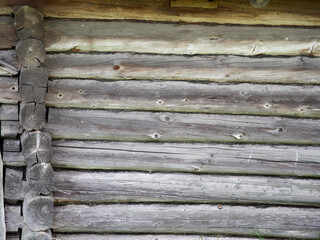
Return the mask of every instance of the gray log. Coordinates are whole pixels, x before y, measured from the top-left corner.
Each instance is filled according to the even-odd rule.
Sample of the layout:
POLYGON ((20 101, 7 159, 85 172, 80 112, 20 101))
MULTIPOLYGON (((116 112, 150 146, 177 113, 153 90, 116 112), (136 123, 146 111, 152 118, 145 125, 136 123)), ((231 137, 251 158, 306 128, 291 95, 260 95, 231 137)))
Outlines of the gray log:
POLYGON ((43 63, 45 59, 45 49, 44 45, 42 41, 35 39, 31 38, 26 40, 21 40, 17 43, 16 48, 16 53, 20 63, 24 66, 27 67, 37 67, 41 65, 41 63, 43 63))
POLYGON ((320 43, 318 40, 319 36, 317 29, 305 28, 287 28, 280 27, 234 26, 222 25, 210 26, 195 24, 183 24, 179 25, 172 23, 168 24, 164 23, 160 23, 105 21, 95 21, 52 19, 47 19, 44 23, 45 28, 43 40, 46 46, 46 51, 59 52, 63 51, 80 52, 131 52, 165 54, 222 54, 245 55, 259 55, 263 54, 270 55, 320 55, 319 49, 320 43))
MULTIPOLYGON (((249 238, 229 237, 225 237, 221 236, 218 234, 214 234, 214 236, 200 235, 150 235, 152 234, 144 235, 138 234, 132 235, 126 234, 128 235, 122 234, 67 234, 55 234, 54 236, 56 240, 89 240, 87 239, 96 240, 240 240, 257 240, 260 238, 249 238)), ((17 239, 9 239, 12 240, 19 240, 17 239)))
POLYGON ((21 67, 21 65, 18 60, 17 58, 16 51, 14 50, 9 50, 5 51, 0 51, 0 76, 12 76, 18 74, 19 71, 21 67))
POLYGON ((7 234, 6 236, 6 240, 20 240, 20 235, 14 234, 7 234))
POLYGON ((261 8, 267 6, 269 4, 270 0, 249 0, 250 4, 255 8, 261 8))
POLYGON ((23 204, 23 214, 26 225, 30 230, 37 231, 43 231, 47 230, 51 227, 53 219, 53 199, 52 195, 46 196, 35 196, 29 193, 25 195, 25 198, 23 204))
MULTIPOLYGON (((1 77, 0 78, 0 103, 11 104, 17 104, 19 100, 19 96, 18 89, 19 91, 18 84, 18 80, 17 78, 1 77)), ((0 71, 1 73, 1 68, 0 71)))
POLYGON ((221 234, 225 233, 232 234, 257 236, 255 232, 259 232, 262 236, 266 236, 290 238, 307 238, 316 239, 319 233, 320 211, 318 208, 302 208, 270 207, 262 208, 246 206, 210 205, 176 205, 154 204, 150 205, 136 204, 124 205, 126 204, 113 204, 109 205, 99 205, 95 206, 77 205, 55 206, 55 219, 53 225, 54 232, 58 232, 117 233, 168 233, 209 234, 221 234))
POLYGON ((23 171, 9 168, 6 168, 6 172, 5 181, 6 182, 4 190, 4 197, 6 201, 6 202, 15 203, 19 200, 23 200, 26 192, 26 190, 25 186, 23 182, 23 171))
POLYGON ((50 108, 48 122, 46 129, 54 138, 85 139, 104 140, 143 141, 167 141, 230 142, 283 143, 298 144, 315 144, 320 143, 320 121, 312 119, 297 119, 274 117, 241 116, 225 115, 195 114, 189 114, 149 112, 118 112, 99 110, 90 110, 58 109, 50 108))
POLYGON ((61 79, 55 80, 49 82, 49 92, 46 98, 46 106, 63 107, 110 109, 143 110, 162 111, 196 112, 217 113, 248 114, 281 115, 313 117, 320 117, 320 87, 316 86, 295 86, 244 84, 224 85, 212 83, 210 84, 203 84, 187 82, 165 81, 158 82, 142 81, 124 81, 106 82, 94 80, 86 80, 61 79))
POLYGON ((52 238, 51 231, 49 230, 40 232, 36 232, 32 231, 26 227, 25 226, 22 230, 22 233, 21 240, 51 240, 52 238))
POLYGON ((0 240, 5 240, 6 238, 6 232, 5 215, 5 210, 4 199, 4 195, 3 188, 4 190, 3 182, 4 184, 3 178, 4 180, 3 163, 2 158, 0 152, 0 240))
POLYGON ((43 16, 38 10, 28 6, 23 6, 18 8, 15 13, 14 24, 14 26, 17 32, 18 37, 22 40, 24 40, 30 38, 41 39, 41 38, 43 34, 43 16))
POLYGON ((20 128, 19 121, 1 121, 1 138, 14 138, 14 139, 18 137, 18 134, 22 132, 22 129, 20 128))
POLYGON ((27 179, 28 191, 31 193, 38 195, 46 195, 50 194, 54 187, 54 173, 51 164, 41 162, 27 168, 26 179, 27 179))
POLYGON ((18 232, 18 229, 23 227, 24 225, 23 220, 23 216, 21 216, 21 206, 17 206, 5 205, 5 211, 6 229, 7 233, 16 232, 18 232))
POLYGON ((46 120, 46 108, 44 104, 42 103, 31 102, 31 103, 22 102, 20 106, 20 115, 19 117, 20 121, 20 125, 25 129, 29 131, 34 130, 39 130, 43 128, 45 124, 46 120))
MULTIPOLYGON (((245 174, 299 176, 316 177, 320 177, 320 147, 290 146, 279 145, 277 146, 241 144, 242 145, 173 143, 166 143, 112 142, 74 141, 62 141, 53 141, 53 157, 51 162, 53 166, 59 168, 92 169, 121 170, 153 171, 176 172, 224 173, 245 174)), ((25 162, 21 153, 11 152, 3 152, 3 158, 5 166, 25 166, 25 162)))
POLYGON ((37 131, 31 132, 25 131, 21 136, 22 152, 26 162, 27 162, 29 166, 42 162, 46 163, 50 162, 52 153, 52 143, 50 134, 47 133, 42 131, 37 131))
POLYGON ((4 139, 3 142, 3 149, 1 150, 8 152, 20 152, 20 140, 16 139, 4 139))
POLYGON ((320 83, 320 58, 302 57, 275 57, 255 58, 235 56, 189 56, 141 55, 125 53, 117 53, 115 54, 58 54, 48 55, 46 61, 45 66, 47 67, 49 76, 60 78, 82 78, 105 79, 128 79, 167 80, 197 80, 223 82, 258 82, 277 83, 292 83, 315 84, 320 83))
POLYGON ((18 115, 19 117, 18 110, 18 105, 6 105, 0 104, 0 121, 7 120, 18 120, 18 115))
POLYGON ((47 89, 42 87, 35 87, 27 85, 20 85, 20 97, 22 101, 29 102, 44 103, 45 99, 45 94, 46 96, 47 89))

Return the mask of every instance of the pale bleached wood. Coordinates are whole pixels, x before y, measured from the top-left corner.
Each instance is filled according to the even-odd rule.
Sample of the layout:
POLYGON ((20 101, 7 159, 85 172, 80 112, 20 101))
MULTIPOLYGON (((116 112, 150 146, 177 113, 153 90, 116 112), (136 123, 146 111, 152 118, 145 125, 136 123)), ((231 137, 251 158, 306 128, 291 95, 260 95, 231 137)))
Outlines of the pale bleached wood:
POLYGON ((6 202, 15 203, 19 200, 23 200, 26 190, 26 188, 23 182, 23 171, 18 169, 6 168, 5 182, 6 182, 4 190, 4 197, 6 201, 6 202))
POLYGON ((22 40, 29 39, 27 38, 41 39, 43 34, 43 15, 36 9, 26 5, 18 8, 14 13, 15 14, 14 21, 14 26, 16 30, 17 36, 22 40))
POLYGON ((318 237, 319 232, 320 210, 317 208, 304 208, 270 207, 262 208, 246 206, 210 205, 176 205, 154 204, 150 205, 136 204, 124 205, 126 204, 113 204, 109 205, 99 205, 95 206, 77 205, 55 206, 55 219, 53 225, 54 232, 83 232, 92 233, 96 232, 115 233, 179 233, 202 234, 227 234, 249 235, 256 236, 255 232, 259 232, 261 235, 266 236, 293 238, 297 237, 314 239, 318 237))
POLYGON ((18 60, 16 55, 16 51, 14 50, 9 50, 5 51, 0 51, 0 76, 12 76, 18 74, 19 71, 21 67, 21 65, 18 60))
POLYGON ((213 83, 207 84, 176 81, 117 81, 111 82, 107 81, 64 79, 58 80, 49 81, 49 91, 46 97, 46 106, 63 107, 110 109, 143 110, 162 111, 195 112, 217 113, 250 114, 281 115, 311 117, 320 117, 320 86, 296 86, 274 85, 241 84, 225 85, 213 83))
POLYGON ((38 232, 31 231, 28 227, 24 227, 22 230, 21 240, 51 240, 52 238, 51 234, 52 235, 50 230, 38 232))
POLYGON ((266 57, 262 58, 220 55, 216 56, 178 56, 131 54, 127 53, 116 53, 114 54, 58 54, 48 55, 44 66, 47 68, 49 76, 60 78, 83 78, 106 79, 125 79, 170 80, 197 80, 223 82, 248 82, 287 83, 320 84, 320 58, 313 58, 304 56, 296 57, 266 57))
POLYGON ((0 104, 0 121, 7 120, 18 120, 18 105, 12 105, 0 104))
POLYGON ((23 216, 21 216, 21 206, 5 205, 5 211, 6 229, 7 233, 16 232, 18 232, 18 229, 23 227, 24 225, 23 220, 23 216))
POLYGON ((270 0, 249 0, 250 4, 255 8, 261 8, 265 7, 269 4, 270 0))
MULTIPOLYGON (((54 237, 58 240, 85 240, 89 239, 94 240, 240 240, 257 240, 260 238, 248 238, 230 237, 226 237, 222 236, 219 234, 213 234, 209 236, 205 235, 154 235, 148 234, 144 235, 138 234, 132 235, 118 234, 55 234, 54 237)), ((9 240, 19 240, 14 238, 12 239, 9 240)))
POLYGON ((117 22, 67 21, 69 20, 49 20, 45 22, 44 42, 46 46, 46 50, 56 52, 63 51, 86 52, 92 51, 107 52, 133 52, 148 53, 171 54, 218 54, 251 55, 311 55, 320 56, 320 51, 316 46, 320 45, 318 29, 295 28, 238 26, 230 26, 222 25, 218 26, 165 24, 157 23, 117 22))
POLYGON ((20 63, 24 66, 27 67, 37 67, 41 65, 41 63, 43 63, 45 59, 45 49, 44 45, 41 40, 30 38, 28 39, 19 41, 16 46, 16 53, 20 63))
POLYGON ((45 128, 53 138, 104 140, 143 141, 180 141, 217 142, 245 142, 268 143, 312 144, 320 144, 320 121, 312 119, 298 119, 274 117, 268 117, 246 116, 199 114, 186 114, 162 112, 120 112, 101 110, 56 109, 50 107, 49 112, 48 123, 45 128))
POLYGON ((257 9, 252 7, 248 0, 219 0, 219 7, 216 9, 182 8, 171 8, 167 0, 148 1, 142 0, 118 0, 117 2, 101 0, 89 0, 81 2, 77 2, 76 7, 73 0, 59 1, 9 0, 2 0, 0 7, 0 14, 10 15, 13 11, 13 6, 24 4, 32 6, 38 9, 43 13, 45 17, 63 18, 94 19, 118 19, 122 20, 126 19, 154 21, 193 22, 191 23, 202 22, 223 24, 276 25, 307 26, 320 26, 319 15, 320 9, 318 0, 306 0, 302 1, 296 0, 271 1, 269 5, 262 9, 257 9))
POLYGON ((20 125, 25 129, 29 131, 34 130, 39 130, 43 128, 45 124, 46 116, 46 108, 44 103, 30 102, 31 103, 23 102, 20 104, 20 108, 19 117, 20 125))
POLYGON ((49 195, 53 189, 54 187, 54 174, 53 169, 50 163, 45 163, 41 162, 34 165, 32 167, 28 166, 26 175, 28 190, 28 192, 38 195, 49 195))
POLYGON ((4 171, 2 157, 0 152, 0 240, 5 240, 6 238, 6 230, 5 217, 5 213, 4 196, 4 190, 3 192, 4 186, 4 171))
POLYGON ((25 131, 21 136, 22 153, 24 157, 25 162, 30 166, 34 165, 34 164, 42 162, 46 163, 50 162, 52 153, 52 142, 51 137, 48 133, 41 131, 35 131, 31 132, 25 131))
POLYGON ((20 140, 16 139, 4 139, 3 142, 3 146, 2 150, 4 151, 13 152, 20 152, 20 140))
MULTIPOLYGON (((19 101, 18 84, 18 80, 17 78, 1 77, 0 78, 0 103, 11 104, 15 104, 19 101)), ((1 68, 0 70, 1 72, 1 68)))
MULTIPOLYGON (((281 145, 277 146, 259 145, 252 145, 248 144, 242 145, 209 144, 167 143, 111 142, 77 141, 56 141, 53 141, 53 155, 51 163, 54 167, 63 168, 86 169, 127 170, 176 172, 224 173, 247 174, 274 175, 320 177, 320 151, 319 147, 287 146, 281 145)), ((24 158, 21 153, 13 152, 3 152, 3 158, 5 166, 25 166, 24 158)))
MULTIPOLYGON (((290 205, 299 205, 320 206, 320 193, 319 180, 305 179, 306 180, 269 177, 264 177, 204 175, 170 173, 151 173, 122 172, 114 173, 109 172, 57 171, 56 169, 54 179, 54 189, 53 193, 55 202, 60 203, 80 203, 137 202, 158 202, 203 203, 256 203, 290 205)), ((7 187, 8 191, 7 195, 14 196, 16 201, 23 200, 26 189, 21 177, 19 180, 9 172, 6 176, 7 187)))
POLYGON ((35 231, 45 231, 49 229, 51 227, 53 219, 53 213, 54 215, 53 208, 54 208, 53 203, 53 199, 52 195, 44 196, 35 196, 29 193, 25 195, 25 196, 23 204, 23 213, 24 221, 26 225, 30 230, 35 231))
POLYGON ((1 126, 1 138, 9 138, 13 139, 17 138, 18 134, 21 133, 22 129, 20 127, 19 121, 2 121, 0 122, 1 126))

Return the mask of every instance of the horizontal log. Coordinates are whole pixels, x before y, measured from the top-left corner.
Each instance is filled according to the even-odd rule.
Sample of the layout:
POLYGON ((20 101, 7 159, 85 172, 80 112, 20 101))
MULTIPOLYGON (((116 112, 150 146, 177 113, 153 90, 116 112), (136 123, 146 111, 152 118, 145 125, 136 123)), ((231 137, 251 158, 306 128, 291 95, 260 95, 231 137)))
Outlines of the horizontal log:
POLYGON ((0 49, 10 49, 15 46, 18 41, 18 37, 16 35, 15 30, 13 25, 13 21, 12 17, 5 16, 1 16, 0 19, 0 49))
POLYGON ((4 197, 5 201, 11 203, 16 204, 17 202, 18 201, 23 200, 26 192, 26 186, 24 181, 23 183, 23 171, 21 170, 16 169, 6 168, 5 179, 6 182, 4 190, 4 197))
POLYGON ((0 76, 12 76, 18 74, 19 71, 21 67, 21 65, 18 60, 16 54, 15 50, 8 50, 6 51, 0 51, 0 76))
MULTIPOLYGON (((257 203, 270 204, 299 205, 320 206, 320 180, 308 180, 267 177, 231 176, 203 175, 188 174, 148 173, 124 172, 111 173, 113 172, 90 172, 68 171, 56 171, 54 175, 54 189, 53 193, 55 202, 69 203, 86 203, 93 202, 97 203, 120 202, 159 202, 214 203, 257 203)), ((9 196, 16 196, 16 200, 23 200, 25 189, 21 178, 18 179, 10 170, 6 176, 6 185, 8 185, 6 193, 9 196), (21 192, 17 193, 18 188, 21 192)))
POLYGON ((320 86, 295 86, 244 84, 224 85, 212 83, 206 84, 176 81, 161 82, 139 81, 122 81, 108 82, 93 80, 85 80, 63 79, 57 80, 49 81, 49 91, 46 97, 46 105, 54 107, 63 107, 112 109, 167 111, 217 113, 248 114, 280 115, 310 117, 320 117, 320 86))
POLYGON ((121 204, 114 204, 110 205, 99 205, 95 206, 77 205, 56 206, 53 227, 54 233, 63 232, 83 232, 92 233, 96 232, 117 233, 167 233, 210 234, 224 234, 252 235, 256 236, 255 232, 259 232, 263 236, 274 236, 289 238, 304 238, 317 239, 319 232, 320 210, 317 208, 299 208, 273 207, 261 208, 244 206, 212 205, 175 205, 154 204, 150 205, 134 204, 127 205, 121 204))
POLYGON ((1 77, 0 78, 0 103, 11 104, 15 104, 19 101, 18 84, 18 80, 17 78, 1 77))
MULTIPOLYGON (((178 240, 240 240, 238 239, 245 240, 257 240, 260 238, 249 238, 229 237, 225 237, 221 236, 218 234, 214 234, 213 236, 199 235, 152 235, 150 234, 146 235, 134 234, 136 235, 114 234, 55 234, 54 237, 57 240, 85 240, 89 239, 94 240, 146 240, 173 240, 171 239, 178 240)), ((8 238, 8 235, 7 237, 8 240, 18 240, 18 238, 8 238)))
POLYGON ((312 119, 299 119, 272 117, 245 116, 200 114, 189 114, 149 112, 118 112, 102 110, 57 109, 55 108, 49 108, 48 124, 46 126, 46 130, 51 134, 52 138, 61 139, 115 140, 132 141, 178 141, 217 142, 245 142, 268 143, 307 144, 320 144, 320 121, 312 119))
POLYGON ((10 105, 0 104, 0 121, 7 120, 18 120, 18 114, 19 116, 18 109, 18 105, 10 105))
POLYGON ((20 235, 16 234, 7 234, 6 237, 7 240, 20 240, 20 235))
POLYGON ((247 82, 288 83, 316 84, 320 83, 320 58, 314 58, 302 56, 298 57, 264 57, 264 58, 223 55, 213 56, 178 56, 133 54, 129 53, 101 54, 62 54, 57 54, 47 55, 44 66, 47 68, 49 76, 60 78, 82 78, 105 79, 128 79, 167 80, 195 80, 225 82, 247 82))
POLYGON ((307 0, 302 2, 297 0, 270 1, 268 6, 261 8, 253 8, 248 0, 220 0, 217 9, 192 8, 184 8, 170 7, 167 0, 148 1, 140 0, 136 1, 124 0, 120 0, 115 2, 100 0, 88 0, 84 2, 77 2, 76 6, 73 0, 50 2, 52 1, 15 0, 2 0, 0 7, 0 14, 10 15, 13 11, 13 6, 18 5, 29 5, 40 10, 45 17, 63 18, 94 19, 124 19, 160 21, 191 22, 201 22, 227 24, 246 24, 253 25, 257 24, 268 25, 287 25, 310 26, 320 26, 319 16, 320 8, 317 0, 307 0))
POLYGON ((23 227, 24 225, 23 220, 23 216, 21 216, 21 206, 6 205, 5 207, 6 227, 7 233, 16 232, 18 232, 18 229, 23 227))
POLYGON ((1 138, 11 138, 16 139, 18 135, 19 134, 23 131, 22 130, 20 126, 19 121, 1 121, 0 126, 1 124, 1 138))
POLYGON ((20 140, 16 139, 4 139, 3 142, 2 150, 4 151, 11 152, 19 152, 20 150, 20 140))
MULTIPOLYGON (((225 173, 246 174, 276 175, 320 177, 320 161, 319 154, 320 150, 318 147, 286 146, 250 145, 197 144, 177 143, 164 143, 160 144, 156 143, 105 142, 79 141, 61 141, 57 140, 53 142, 53 156, 51 162, 53 166, 58 168, 91 169, 122 170, 154 171, 175 172, 225 173)), ((4 166, 25 166, 24 158, 21 153, 13 152, 3 152, 4 166)))
POLYGON ((182 25, 154 23, 118 22, 104 22, 56 20, 49 20, 45 22, 44 42, 46 46, 46 50, 55 52, 66 51, 87 52, 91 51, 112 52, 133 52, 148 53, 171 54, 224 54, 247 55, 309 55, 320 56, 320 46, 318 30, 314 29, 270 27, 234 26, 229 26, 182 25))

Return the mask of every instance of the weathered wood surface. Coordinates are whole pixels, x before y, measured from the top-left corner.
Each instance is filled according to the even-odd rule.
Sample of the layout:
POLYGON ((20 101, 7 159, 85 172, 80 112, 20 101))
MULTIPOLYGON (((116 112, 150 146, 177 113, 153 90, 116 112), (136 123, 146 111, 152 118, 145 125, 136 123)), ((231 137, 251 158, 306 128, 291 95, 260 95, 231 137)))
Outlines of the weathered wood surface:
POLYGON ((17 138, 18 134, 21 133, 22 129, 20 127, 19 121, 2 121, 0 122, 1 126, 1 138, 17 138))
POLYGON ((89 52, 90 51, 113 52, 132 52, 149 53, 172 54, 224 54, 247 55, 311 55, 320 56, 319 29, 269 27, 237 26, 225 26, 186 25, 151 23, 121 22, 103 22, 56 20, 49 20, 45 22, 44 42, 46 46, 46 50, 55 52, 64 51, 89 52))
POLYGON ((25 221, 27 227, 33 231, 45 231, 49 229, 51 227, 53 219, 53 213, 54 215, 53 208, 54 208, 53 203, 53 199, 52 195, 46 196, 33 196, 33 195, 29 193, 25 195, 25 196, 23 204, 23 211, 24 223, 25 221))
POLYGON ((3 192, 4 186, 4 171, 2 157, 0 152, 0 240, 5 240, 6 238, 6 232, 5 217, 5 213, 4 196, 4 190, 3 192))
POLYGON ((18 232, 18 229, 23 227, 24 225, 23 220, 23 216, 21 216, 21 206, 19 206, 5 205, 5 213, 6 227, 7 233, 14 232, 18 232))
MULTIPOLYGON (((55 202, 62 203, 80 203, 137 202, 159 202, 214 203, 253 203, 274 204, 299 205, 320 206, 320 187, 319 180, 305 179, 307 180, 282 178, 268 177, 232 176, 182 174, 174 173, 170 174, 166 173, 152 173, 120 172, 116 173, 108 172, 58 171, 56 169, 54 177, 54 189, 53 193, 55 202)), ((26 186, 22 180, 22 171, 11 169, 6 176, 6 183, 9 185, 6 188, 6 199, 15 200, 23 200, 25 192, 27 191, 26 186)))
POLYGON ((0 119, 1 121, 6 120, 18 120, 19 113, 18 112, 18 105, 10 105, 0 104, 0 119))
POLYGON ((15 30, 13 25, 13 21, 12 17, 4 16, 0 16, 0 49, 10 49, 15 46, 18 41, 18 37, 16 35, 15 30))
POLYGON ((19 96, 18 89, 19 91, 18 84, 18 80, 17 78, 1 77, 0 78, 0 105, 1 103, 10 104, 16 104, 19 100, 19 96))
POLYGON ((41 39, 43 34, 43 15, 36 9, 26 5, 20 7, 14 12, 15 16, 14 21, 14 26, 16 30, 17 35, 21 40, 25 40, 29 38, 37 39, 41 39))
POLYGON ((244 84, 224 85, 213 83, 207 84, 176 81, 161 82, 139 81, 122 81, 108 82, 93 80, 84 80, 62 79, 49 81, 49 91, 46 97, 46 105, 56 107, 65 107, 108 109, 143 110, 162 111, 193 112, 218 113, 245 114, 282 115, 292 116, 315 117, 320 117, 320 86, 295 86, 244 84))
MULTIPOLYGON (((134 234, 136 235, 114 234, 55 234, 54 237, 57 240, 85 240, 89 239, 94 240, 240 240, 238 239, 245 240, 257 240, 260 238, 247 238, 231 237, 227 237, 221 236, 218 234, 214 234, 209 236, 203 235, 152 235, 150 234, 146 235, 134 234)), ((12 239, 7 237, 8 240, 18 240, 17 238, 13 238, 13 236, 12 235, 12 239)))
POLYGON ((186 22, 202 22, 226 24, 246 24, 253 25, 258 24, 267 25, 287 25, 310 26, 320 26, 320 8, 318 0, 311 0, 303 1, 293 0, 271 1, 269 5, 263 8, 253 8, 248 0, 220 0, 218 8, 214 9, 192 8, 172 8, 167 0, 149 1, 140 0, 136 1, 124 0, 113 2, 101 0, 88 0, 84 2, 75 2, 71 0, 63 1, 44 1, 22 0, 2 0, 0 7, 0 14, 10 15, 13 11, 13 6, 18 5, 29 5, 40 10, 45 17, 65 18, 110 19, 127 19, 140 20, 186 22))
POLYGON ((261 8, 267 6, 269 4, 270 0, 249 0, 250 4, 254 7, 257 8, 261 8))
POLYGON ((41 40, 30 38, 28 39, 19 41, 16 46, 16 53, 20 63, 24 66, 27 67, 37 67, 41 65, 41 63, 43 63, 45 59, 45 49, 44 45, 41 40))
POLYGON ((30 131, 33 130, 39 130, 43 128, 45 124, 46 118, 46 108, 44 103, 40 103, 32 102, 28 103, 23 101, 20 105, 20 109, 19 116, 20 125, 25 129, 30 131))
MULTIPOLYGON (((247 145, 202 144, 172 143, 166 143, 112 142, 74 141, 57 140, 53 142, 53 155, 51 163, 54 167, 61 168, 88 169, 125 170, 179 172, 222 173, 249 174, 297 176, 320 177, 320 149, 316 147, 290 146, 247 145)), ((24 158, 21 153, 15 152, 3 152, 4 166, 25 166, 24 158)))
POLYGON ((36 239, 43 240, 52 240, 51 231, 49 230, 45 231, 37 232, 32 231, 26 227, 25 226, 22 230, 21 240, 32 240, 36 239))
POLYGON ((16 51, 14 50, 9 50, 5 51, 0 51, 0 76, 12 76, 18 74, 19 71, 21 67, 21 65, 18 60, 16 55, 16 51))
POLYGON ((24 157, 25 162, 29 164, 29 166, 31 166, 37 163, 43 162, 46 163, 50 162, 52 153, 52 142, 51 137, 48 133, 40 131, 36 131, 32 132, 25 131, 21 136, 22 153, 24 157))
POLYGON ((312 119, 298 119, 274 117, 241 116, 227 115, 195 114, 186 114, 162 112, 137 112, 133 111, 127 112, 122 111, 120 112, 100 110, 58 109, 54 108, 49 108, 48 124, 46 126, 46 130, 51 134, 52 138, 60 139, 64 138, 71 139, 106 140, 143 141, 187 141, 210 142, 246 142, 269 143, 306 144, 320 144, 320 121, 312 119))
POLYGON ((19 152, 20 150, 20 140, 16 139, 3 139, 3 144, 2 149, 3 151, 14 152, 19 152))
POLYGON ((53 169, 50 163, 45 163, 41 162, 27 168, 26 179, 27 179, 28 191, 31 193, 38 195, 46 195, 50 194, 54 187, 54 174, 53 169))
POLYGON ((259 58, 255 57, 227 56, 223 55, 213 56, 174 56, 121 53, 109 54, 60 54, 47 55, 44 66, 47 68, 49 76, 60 78, 82 78, 105 79, 136 79, 159 80, 200 80, 222 82, 248 82, 291 83, 316 84, 320 83, 320 58, 314 58, 302 56, 298 57, 269 57, 259 58))
POLYGON ((99 205, 95 206, 77 205, 55 206, 55 217, 53 225, 54 232, 77 232, 138 233, 179 233, 218 234, 223 233, 227 234, 252 235, 256 236, 255 231, 259 232, 264 236, 292 237, 309 238, 317 238, 319 233, 320 211, 318 208, 299 208, 273 207, 261 208, 244 206, 212 205, 174 205, 156 204, 148 205, 132 204, 128 205, 120 204, 114 204, 110 205, 99 205))
POLYGON ((20 240, 20 235, 14 234, 7 234, 6 237, 7 240, 20 240))

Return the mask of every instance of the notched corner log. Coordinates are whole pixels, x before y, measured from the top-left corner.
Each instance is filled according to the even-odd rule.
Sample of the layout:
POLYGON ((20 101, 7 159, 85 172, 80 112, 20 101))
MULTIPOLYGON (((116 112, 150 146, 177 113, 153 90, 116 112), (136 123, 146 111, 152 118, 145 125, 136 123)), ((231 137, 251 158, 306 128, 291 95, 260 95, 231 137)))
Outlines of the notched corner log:
POLYGON ((41 40, 33 39, 28 39, 26 40, 22 40, 17 43, 16 48, 16 53, 18 57, 19 62, 24 66, 27 67, 37 67, 41 65, 41 63, 43 63, 45 59, 45 47, 41 40))
POLYGON ((28 187, 29 192, 32 193, 39 195, 40 194, 46 195, 50 194, 54 187, 54 174, 53 169, 50 163, 39 163, 32 166, 33 167, 28 167, 27 173, 26 175, 28 187))
POLYGON ((52 235, 50 230, 39 232, 35 232, 31 230, 27 227, 25 227, 22 229, 22 233, 21 240, 50 240, 52 239, 52 235))
POLYGON ((31 132, 25 131, 21 136, 20 141, 21 139, 22 152, 26 162, 29 166, 31 166, 37 163, 43 162, 45 163, 50 162, 52 154, 52 140, 50 134, 47 133, 42 131, 35 131, 31 132))
POLYGON ((24 190, 22 180, 23 182, 23 172, 21 171, 9 168, 6 168, 5 181, 4 198, 6 202, 14 204, 19 200, 23 200, 25 191, 24 190))
POLYGON ((20 106, 20 125, 25 129, 29 131, 34 130, 38 130, 44 127, 45 123, 46 113, 46 109, 44 104, 42 103, 38 103, 32 102, 30 103, 22 102, 20 106))
POLYGON ((252 7, 253 6, 255 8, 261 8, 267 6, 269 4, 270 0, 249 0, 249 1, 252 7))
POLYGON ((43 34, 43 16, 41 12, 36 9, 33 8, 28 6, 21 6, 15 11, 14 25, 17 32, 18 37, 22 40, 29 38, 41 39, 43 34))
POLYGON ((54 202, 52 194, 48 196, 36 196, 30 193, 27 193, 24 200, 23 205, 23 214, 26 225, 28 228, 34 231, 44 231, 50 229, 51 226, 53 221, 54 212, 53 210, 54 206, 54 202))

